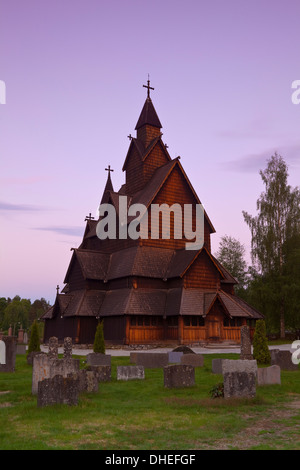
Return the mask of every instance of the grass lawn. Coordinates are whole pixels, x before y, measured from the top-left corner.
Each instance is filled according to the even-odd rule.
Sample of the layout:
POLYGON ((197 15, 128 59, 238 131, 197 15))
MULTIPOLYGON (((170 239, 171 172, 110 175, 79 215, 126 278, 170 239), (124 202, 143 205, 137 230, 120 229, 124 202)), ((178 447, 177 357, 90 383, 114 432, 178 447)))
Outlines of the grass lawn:
POLYGON ((116 380, 116 365, 130 365, 129 357, 112 357, 112 381, 100 384, 98 393, 81 394, 78 406, 59 405, 42 408, 37 408, 37 397, 31 394, 32 367, 27 364, 25 356, 17 356, 15 373, 0 373, 0 450, 140 450, 263 449, 291 450, 300 449, 300 369, 295 372, 281 371, 281 385, 257 387, 257 396, 253 399, 225 400, 221 398, 210 398, 210 391, 214 385, 222 381, 222 376, 211 374, 211 360, 217 357, 237 359, 240 355, 232 354, 206 354, 203 368, 196 368, 196 385, 188 389, 165 389, 163 383, 163 369, 145 369, 145 380, 122 382, 116 380))

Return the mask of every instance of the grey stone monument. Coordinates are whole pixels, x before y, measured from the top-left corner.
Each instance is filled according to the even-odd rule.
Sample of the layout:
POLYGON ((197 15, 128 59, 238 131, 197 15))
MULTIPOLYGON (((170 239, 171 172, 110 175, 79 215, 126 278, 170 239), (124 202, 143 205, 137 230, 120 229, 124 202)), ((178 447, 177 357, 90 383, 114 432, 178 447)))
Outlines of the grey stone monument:
POLYGON ((243 326, 242 326, 240 330, 241 338, 241 346, 240 359, 243 360, 252 360, 253 358, 251 351, 251 341, 250 330, 249 326, 245 325, 243 326))
POLYGON ((42 407, 57 404, 77 405, 79 396, 79 389, 78 380, 70 377, 64 377, 57 375, 52 378, 49 378, 39 382, 38 387, 37 406, 42 407))
POLYGON ((117 366, 117 380, 123 380, 128 381, 126 380, 144 379, 145 377, 144 367, 142 366, 137 366, 131 365, 133 366, 117 366))
POLYGON ((164 367, 164 386, 167 388, 177 388, 190 387, 195 385, 195 368, 191 365, 173 364, 164 367))
POLYGON ((224 380, 224 398, 241 397, 254 398, 256 394, 257 360, 230 360, 224 359, 222 364, 222 368, 224 380))
POLYGON ((2 338, 1 349, 2 353, 1 355, 2 359, 0 365, 0 372, 14 372, 15 370, 15 365, 17 345, 17 337, 15 336, 3 336, 2 338))
POLYGON ((266 385, 281 384, 281 370, 279 366, 277 365, 273 365, 269 367, 264 367, 258 368, 257 373, 257 384, 260 386, 266 385))
POLYGON ((203 367, 204 363, 204 359, 203 355, 199 354, 183 354, 181 358, 181 364, 186 365, 191 365, 195 367, 203 367))

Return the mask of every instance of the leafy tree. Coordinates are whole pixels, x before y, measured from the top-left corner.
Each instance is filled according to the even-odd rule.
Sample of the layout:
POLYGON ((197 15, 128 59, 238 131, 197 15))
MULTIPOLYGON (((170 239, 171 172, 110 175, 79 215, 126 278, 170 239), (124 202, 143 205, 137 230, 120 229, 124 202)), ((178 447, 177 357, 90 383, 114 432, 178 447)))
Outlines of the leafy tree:
POLYGON ((39 331, 37 321, 34 321, 33 325, 32 323, 30 339, 28 347, 28 353, 33 352, 38 352, 42 349, 40 349, 40 344, 39 331))
POLYGON ((268 348, 268 344, 266 334, 266 329, 264 320, 257 320, 256 323, 253 339, 253 358, 256 359, 258 364, 270 364, 271 358, 270 353, 268 348))
POLYGON ((31 305, 30 299, 22 299, 17 294, 13 299, 6 307, 4 311, 4 316, 2 325, 3 329, 8 329, 11 324, 13 328, 13 334, 16 334, 18 330, 22 325, 23 328, 27 328, 29 324, 28 317, 29 312, 31 305))
POLYGON ((0 300, 0 328, 2 328, 3 320, 4 320, 5 310, 8 304, 9 303, 7 299, 3 297, 1 297, 0 300))
POLYGON ((218 260, 229 272, 239 283, 239 285, 236 289, 237 294, 241 290, 245 288, 247 279, 247 264, 244 257, 245 255, 245 247, 241 244, 239 240, 227 235, 226 235, 221 238, 218 251, 215 255, 218 260))
POLYGON ((96 353, 100 353, 105 354, 105 345, 103 327, 103 319, 102 321, 98 323, 96 331, 94 340, 93 351, 96 353))
POLYGON ((288 183, 288 168, 282 157, 276 153, 268 162, 267 167, 264 171, 260 171, 261 178, 265 186, 265 192, 262 193, 257 201, 257 205, 258 215, 253 217, 243 210, 244 219, 250 229, 252 237, 251 250, 252 260, 263 280, 273 287, 276 286, 276 291, 272 290, 272 296, 268 298, 269 304, 275 314, 280 326, 280 335, 283 339, 285 335, 285 320, 286 312, 284 294, 284 245, 299 231, 300 221, 300 192, 298 188, 292 188, 288 183))
POLYGON ((48 301, 47 301, 43 298, 39 299, 37 299, 33 302, 29 311, 29 321, 31 324, 34 320, 38 320, 50 307, 50 305, 48 301))

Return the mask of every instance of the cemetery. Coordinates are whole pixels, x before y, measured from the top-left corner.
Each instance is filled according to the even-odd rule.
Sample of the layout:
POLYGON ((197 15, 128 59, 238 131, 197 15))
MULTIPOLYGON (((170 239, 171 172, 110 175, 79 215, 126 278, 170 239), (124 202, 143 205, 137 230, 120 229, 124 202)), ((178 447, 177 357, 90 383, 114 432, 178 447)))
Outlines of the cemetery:
POLYGON ((0 401, 2 434, 1 449, 150 449, 253 449, 257 448, 294 449, 298 447, 294 425, 299 428, 297 417, 300 411, 300 367, 291 362, 291 352, 272 349, 269 364, 261 364, 254 358, 246 328, 242 328, 240 353, 220 354, 198 354, 189 348, 179 351, 175 349, 165 353, 148 350, 140 352, 132 351, 128 356, 112 356, 106 353, 92 352, 84 356, 74 356, 71 338, 64 338, 63 353, 58 355, 58 341, 56 337, 50 337, 47 352, 38 351, 28 360, 30 354, 17 354, 17 337, 2 337, 1 352, 2 363, 0 367, 0 401), (251 428, 252 441, 240 439, 251 428), (264 422, 265 429, 260 429, 259 421, 264 422), (211 393, 218 388, 218 394, 211 393), (282 425, 277 422, 282 417, 282 425), (279 439, 274 441, 274 433, 279 439))

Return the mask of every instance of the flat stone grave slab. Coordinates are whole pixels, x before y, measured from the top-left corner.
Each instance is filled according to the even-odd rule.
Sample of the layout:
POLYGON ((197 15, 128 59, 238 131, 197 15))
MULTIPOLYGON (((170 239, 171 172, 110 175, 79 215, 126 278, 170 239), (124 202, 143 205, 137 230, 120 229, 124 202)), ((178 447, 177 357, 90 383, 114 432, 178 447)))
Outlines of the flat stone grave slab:
POLYGON ((269 367, 264 367, 258 368, 257 373, 257 383, 259 386, 266 385, 281 384, 281 370, 279 366, 277 365, 273 365, 269 367))
POLYGON ((146 378, 145 377, 145 375, 144 366, 134 365, 130 366, 117 366, 117 380, 125 380, 123 381, 139 379, 138 380, 146 378))
POLYGON ((86 357, 87 363, 88 365, 97 366, 107 366, 105 365, 111 366, 111 355, 108 355, 100 353, 88 353, 86 357))
POLYGON ((196 367, 203 367, 204 363, 204 356, 200 354, 183 354, 181 358, 181 364, 184 365, 190 365, 196 367))
POLYGON ((168 353, 168 362, 171 363, 180 363, 181 361, 181 357, 183 356, 183 352, 180 352, 172 351, 168 353))
POLYGON ((58 375, 51 378, 49 378, 39 382, 38 387, 37 406, 41 407, 58 404, 77 405, 78 403, 79 391, 78 380, 73 378, 67 377, 63 377, 58 375))
POLYGON ((167 388, 181 388, 190 387, 195 385, 195 369, 193 366, 189 365, 176 364, 172 364, 164 367, 164 386, 167 388))
POLYGON ((254 398, 256 394, 257 360, 232 360, 224 359, 222 365, 222 369, 224 381, 224 398, 242 397, 247 398, 254 398))
POLYGON ((91 366, 87 366, 87 370, 92 371, 95 375, 99 383, 100 382, 106 382, 111 381, 111 366, 104 366, 106 365, 100 366, 93 366, 89 365, 91 366))
POLYGON ((282 351, 278 349, 270 350, 271 354, 271 365, 277 365, 283 370, 291 371, 295 371, 299 370, 298 365, 293 363, 292 360, 292 353, 289 351, 282 351))
POLYGON ((136 365, 144 366, 146 368, 159 368, 168 365, 168 354, 166 353, 137 353, 136 356, 136 365))

